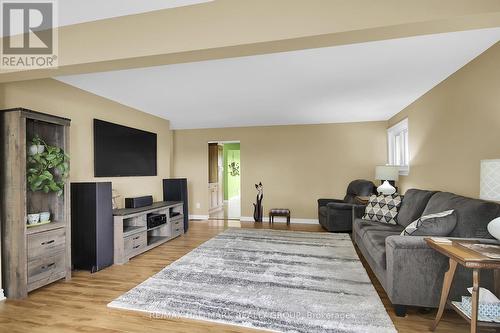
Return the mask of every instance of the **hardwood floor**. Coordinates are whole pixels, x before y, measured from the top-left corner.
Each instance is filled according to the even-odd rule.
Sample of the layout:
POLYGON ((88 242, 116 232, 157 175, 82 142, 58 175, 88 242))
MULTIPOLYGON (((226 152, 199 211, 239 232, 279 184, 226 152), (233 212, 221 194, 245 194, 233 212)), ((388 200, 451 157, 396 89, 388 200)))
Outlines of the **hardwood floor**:
MULTIPOLYGON (((256 224, 248 222, 212 221, 193 221, 187 234, 139 256, 122 266, 115 265, 92 275, 88 272, 78 271, 73 272, 73 279, 69 282, 58 282, 33 292, 25 300, 8 300, 0 304, 0 333, 70 332, 190 332, 258 332, 251 329, 199 321, 187 320, 155 319, 146 314, 112 309, 105 307, 111 301, 228 227, 259 228, 269 228, 268 223, 256 224)), ((426 314, 419 313, 418 309, 410 309, 406 318, 396 317, 384 291, 369 269, 367 268, 371 279, 399 332, 428 332, 435 314, 434 310, 426 314)), ((436 332, 469 332, 468 324, 455 313, 447 311, 436 332)), ((275 223, 273 228, 306 231, 322 231, 319 225, 293 225, 289 227, 281 223, 275 223)))

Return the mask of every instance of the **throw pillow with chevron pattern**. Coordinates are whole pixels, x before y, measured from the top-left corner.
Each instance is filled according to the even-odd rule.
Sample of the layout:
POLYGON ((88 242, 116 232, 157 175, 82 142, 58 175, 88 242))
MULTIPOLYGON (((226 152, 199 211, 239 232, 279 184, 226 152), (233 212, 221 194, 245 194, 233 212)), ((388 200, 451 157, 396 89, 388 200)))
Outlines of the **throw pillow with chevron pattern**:
POLYGON ((395 225, 397 224, 397 216, 402 202, 403 196, 395 194, 393 195, 372 195, 365 209, 365 213, 363 219, 385 223, 395 225))

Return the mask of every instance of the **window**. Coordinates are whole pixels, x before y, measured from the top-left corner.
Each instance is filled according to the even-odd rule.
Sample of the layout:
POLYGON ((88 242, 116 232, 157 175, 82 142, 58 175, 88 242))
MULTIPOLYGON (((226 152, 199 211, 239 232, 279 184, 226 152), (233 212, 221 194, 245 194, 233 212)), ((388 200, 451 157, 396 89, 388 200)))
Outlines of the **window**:
POLYGON ((388 161, 389 165, 398 166, 400 167, 400 175, 409 175, 409 148, 408 125, 408 120, 407 118, 393 126, 387 130, 388 138, 388 161))

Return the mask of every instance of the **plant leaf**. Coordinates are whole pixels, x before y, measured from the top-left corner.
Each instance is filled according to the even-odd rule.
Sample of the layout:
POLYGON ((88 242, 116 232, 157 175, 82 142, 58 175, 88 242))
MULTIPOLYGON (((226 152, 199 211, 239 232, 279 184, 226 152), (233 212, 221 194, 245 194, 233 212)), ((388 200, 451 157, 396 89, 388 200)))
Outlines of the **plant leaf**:
POLYGON ((54 178, 51 172, 47 170, 46 170, 41 174, 46 177, 46 179, 52 180, 54 178))
POLYGON ((53 182, 52 182, 48 185, 51 191, 56 192, 60 191, 62 189, 58 186, 59 185, 53 182))

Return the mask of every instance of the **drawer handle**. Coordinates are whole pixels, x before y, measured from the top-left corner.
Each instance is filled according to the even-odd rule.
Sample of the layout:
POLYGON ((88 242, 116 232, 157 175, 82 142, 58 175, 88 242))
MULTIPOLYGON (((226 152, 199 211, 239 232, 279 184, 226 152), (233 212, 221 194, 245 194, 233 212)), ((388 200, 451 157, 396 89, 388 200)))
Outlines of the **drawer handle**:
POLYGON ((140 247, 141 245, 140 244, 135 246, 134 245, 133 249, 136 249, 140 247))
POLYGON ((51 244, 55 242, 55 240, 49 240, 51 241, 42 242, 41 245, 47 245, 51 244))
POLYGON ((140 238, 140 236, 137 236, 132 239, 135 240, 136 240, 140 238))
POLYGON ((42 266, 41 269, 44 270, 45 270, 55 265, 55 263, 52 263, 45 266, 42 266))
POLYGON ((177 228, 176 231, 179 231, 181 229, 177 228))

